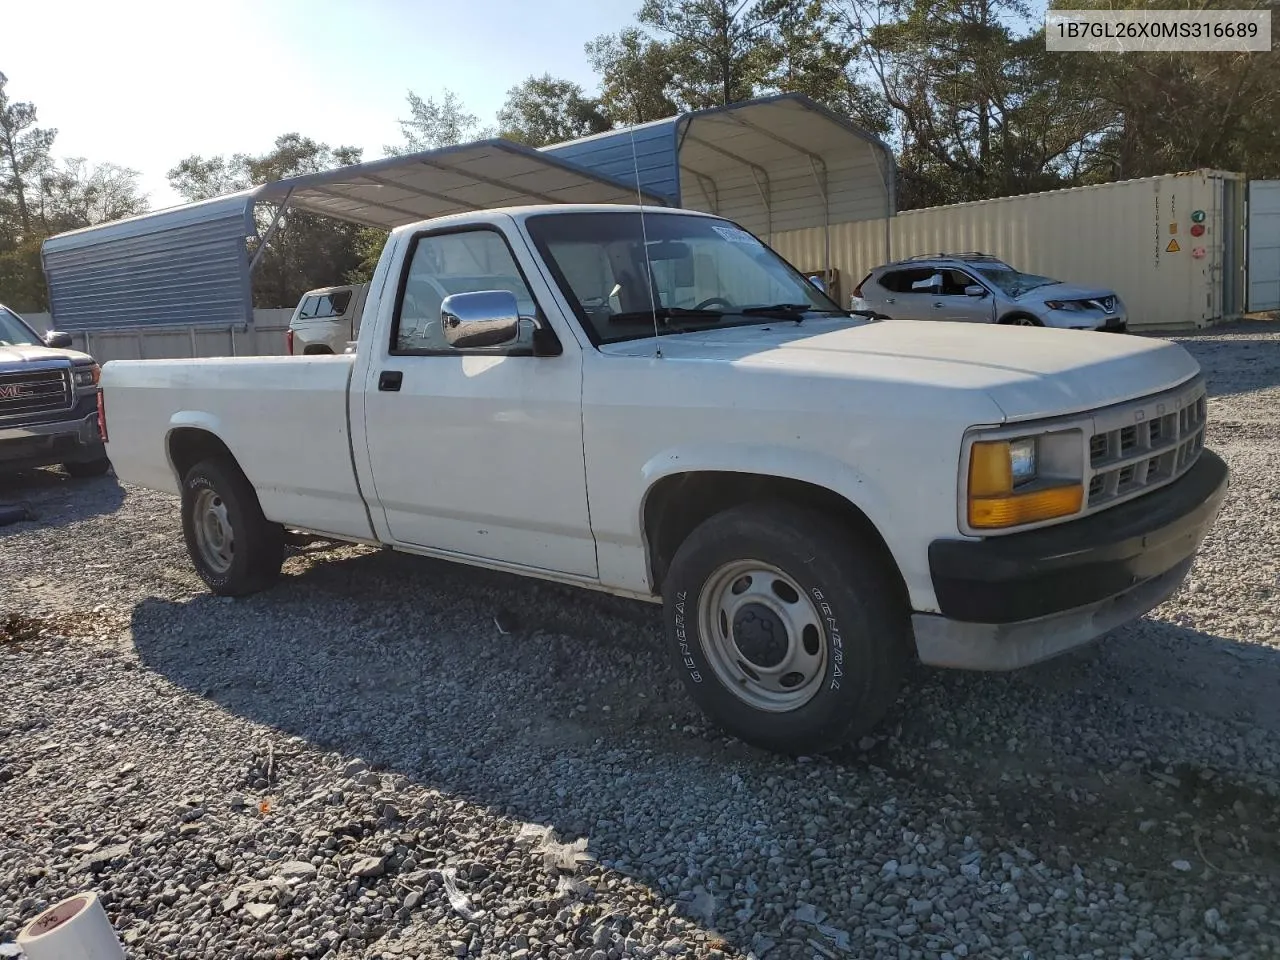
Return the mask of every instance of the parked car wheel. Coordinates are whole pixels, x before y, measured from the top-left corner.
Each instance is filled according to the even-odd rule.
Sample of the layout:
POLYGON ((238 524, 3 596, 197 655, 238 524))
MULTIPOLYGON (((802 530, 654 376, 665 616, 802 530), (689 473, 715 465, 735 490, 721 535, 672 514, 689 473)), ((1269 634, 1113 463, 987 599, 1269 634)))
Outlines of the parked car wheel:
POLYGON ((747 504, 716 514, 695 529, 676 552, 664 585, 664 604, 670 648, 682 682, 703 711, 726 731, 753 745, 787 754, 811 754, 830 750, 873 729, 897 697, 910 649, 908 609, 899 583, 886 571, 882 553, 859 541, 857 534, 812 511, 783 504, 747 504))
POLYGON ((1033 316, 1026 314, 1015 314, 1002 318, 999 322, 1004 325, 1031 327, 1039 327, 1044 325, 1038 319, 1033 316))
POLYGON ((102 457, 94 460, 75 462, 68 462, 62 465, 67 473, 74 478, 86 478, 104 475, 110 468, 111 464, 107 457, 102 457))
POLYGON ((284 558, 284 532, 281 525, 268 521, 263 514, 254 489, 235 463, 224 459, 209 459, 196 464, 185 474, 182 491, 182 523, 187 548, 197 572, 212 592, 219 595, 236 596, 257 592, 271 585, 278 577, 284 558))

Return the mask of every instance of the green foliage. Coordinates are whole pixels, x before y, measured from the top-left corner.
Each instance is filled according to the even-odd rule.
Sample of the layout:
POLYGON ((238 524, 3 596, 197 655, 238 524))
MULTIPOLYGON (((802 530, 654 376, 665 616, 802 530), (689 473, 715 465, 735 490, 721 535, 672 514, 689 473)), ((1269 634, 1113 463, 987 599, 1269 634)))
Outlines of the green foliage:
POLYGON ((500 134, 504 138, 536 147, 565 141, 609 130, 613 126, 598 100, 588 97, 581 86, 573 82, 554 78, 549 74, 531 77, 508 91, 507 100, 498 114, 500 134))
POLYGON ((674 77, 671 51, 667 44, 654 40, 638 28, 632 27, 613 35, 603 35, 584 45, 588 60, 601 79, 601 106, 605 114, 621 125, 630 125, 674 116, 680 109, 675 100, 674 77))
POLYGON ((51 153, 57 130, 39 127, 35 104, 11 100, 6 91, 7 78, 0 72, 0 302, 19 310, 39 311, 47 308, 47 291, 40 259, 41 243, 46 236, 144 212, 148 205, 139 192, 137 172, 109 163, 91 164, 80 157, 57 161, 51 153))
MULTIPOLYGON (((301 211, 288 211, 284 227, 274 236, 255 271, 253 295, 255 307, 292 307, 307 290, 335 284, 360 266, 362 256, 356 245, 362 229, 357 225, 301 211)), ((236 154, 230 157, 186 157, 167 173, 174 190, 188 200, 199 200, 286 178, 359 163, 362 150, 347 146, 332 147, 293 132, 277 137, 272 150, 260 155, 236 154)), ((260 215, 259 232, 267 230, 273 210, 260 215)))
POLYGON ((422 98, 411 90, 406 94, 411 118, 398 120, 403 138, 402 144, 383 147, 386 156, 394 156, 451 146, 492 135, 492 128, 480 128, 478 118, 466 110, 461 100, 455 92, 446 88, 438 102, 433 98, 422 98))

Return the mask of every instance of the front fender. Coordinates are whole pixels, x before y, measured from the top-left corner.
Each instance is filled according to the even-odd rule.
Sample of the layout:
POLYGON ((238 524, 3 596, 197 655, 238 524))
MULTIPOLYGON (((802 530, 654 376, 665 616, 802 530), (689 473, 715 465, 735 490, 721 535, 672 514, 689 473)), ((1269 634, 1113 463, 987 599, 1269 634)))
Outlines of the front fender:
POLYGON ((643 533, 645 510, 650 492, 661 479, 681 474, 701 472, 727 472, 755 474, 805 482, 828 489, 838 494, 862 511, 884 536, 890 513, 890 502, 884 490, 862 471, 836 458, 809 451, 750 444, 698 444, 676 447, 660 452, 645 463, 642 469, 644 492, 635 522, 637 531, 643 533))

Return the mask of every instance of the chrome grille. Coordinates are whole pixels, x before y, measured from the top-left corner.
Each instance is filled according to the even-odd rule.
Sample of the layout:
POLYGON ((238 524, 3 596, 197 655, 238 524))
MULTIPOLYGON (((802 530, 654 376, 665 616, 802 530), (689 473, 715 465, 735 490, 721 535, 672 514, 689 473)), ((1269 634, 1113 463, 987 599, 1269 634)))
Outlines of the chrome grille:
POLYGON ((62 411, 71 407, 72 397, 69 367, 58 367, 30 368, 0 373, 0 418, 10 418, 46 412, 62 411))
POLYGON ((1090 468, 1088 480, 1088 510, 1099 509, 1136 496, 1176 479, 1192 466, 1203 448, 1207 406, 1206 390, 1202 379, 1198 378, 1189 386, 1101 411, 1095 417, 1095 432, 1090 439, 1090 468))

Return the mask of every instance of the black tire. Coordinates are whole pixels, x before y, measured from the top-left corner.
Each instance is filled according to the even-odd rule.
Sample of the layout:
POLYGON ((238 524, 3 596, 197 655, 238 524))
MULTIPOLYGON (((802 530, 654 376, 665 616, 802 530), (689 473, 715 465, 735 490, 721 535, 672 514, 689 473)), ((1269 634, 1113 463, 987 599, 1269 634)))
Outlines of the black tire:
POLYGON ((64 463, 63 467, 72 478, 85 478, 102 476, 109 470, 111 465, 109 459, 105 456, 94 460, 64 463))
POLYGON ((1043 327, 1043 323, 1035 317, 1029 314, 1013 314, 1002 318, 998 321, 1002 325, 1043 327))
POLYGON ((692 698, 715 723, 744 742, 775 752, 794 755, 826 752, 862 736, 875 727, 896 700, 911 653, 909 607, 891 561, 857 531, 810 510, 779 503, 756 503, 734 507, 710 518, 695 529, 677 551, 664 584, 664 605, 669 643, 676 668, 692 698), (740 560, 761 562, 779 570, 803 590, 817 614, 825 667, 813 669, 815 691, 804 704, 779 712, 758 708, 738 696, 711 664, 702 630, 701 595, 728 565, 740 560))
POLYGON ((182 496, 182 523, 187 549, 197 573, 213 593, 224 596, 240 596, 258 592, 272 585, 278 578, 284 560, 284 528, 264 517, 254 489, 234 462, 220 458, 202 461, 190 468, 183 479, 182 496), (222 570, 210 562, 202 552, 196 527, 195 509, 204 490, 223 505, 232 535, 229 566, 222 570))

